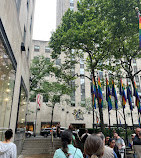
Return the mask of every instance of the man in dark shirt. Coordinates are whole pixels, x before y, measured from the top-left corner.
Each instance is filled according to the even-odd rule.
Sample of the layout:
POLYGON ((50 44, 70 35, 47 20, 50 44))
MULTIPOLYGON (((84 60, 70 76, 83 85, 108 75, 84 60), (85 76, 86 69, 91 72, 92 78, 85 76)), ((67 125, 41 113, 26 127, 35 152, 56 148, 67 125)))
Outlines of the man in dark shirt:
POLYGON ((137 128, 135 131, 136 135, 133 141, 133 145, 141 145, 141 128, 137 128))

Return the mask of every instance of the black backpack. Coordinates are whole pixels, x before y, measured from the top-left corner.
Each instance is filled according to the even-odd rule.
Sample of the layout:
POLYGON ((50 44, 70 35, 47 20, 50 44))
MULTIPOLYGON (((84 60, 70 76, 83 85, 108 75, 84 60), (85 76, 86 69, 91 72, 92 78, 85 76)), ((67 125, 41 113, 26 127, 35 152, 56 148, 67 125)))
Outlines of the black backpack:
POLYGON ((81 140, 83 144, 84 143, 85 143, 86 140, 88 136, 88 134, 86 133, 81 140))

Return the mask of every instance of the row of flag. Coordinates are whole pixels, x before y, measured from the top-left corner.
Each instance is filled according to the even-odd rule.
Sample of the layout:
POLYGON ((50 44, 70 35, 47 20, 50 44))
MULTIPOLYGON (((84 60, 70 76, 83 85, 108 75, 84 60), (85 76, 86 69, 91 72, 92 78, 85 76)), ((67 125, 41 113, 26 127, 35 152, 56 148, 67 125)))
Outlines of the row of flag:
MULTIPOLYGON (((109 83, 107 77, 106 80, 106 100, 108 104, 108 110, 110 111, 112 109, 112 105, 111 96, 113 96, 115 101, 115 109, 118 109, 118 100, 114 81, 112 81, 112 95, 111 93, 109 83)), ((98 94, 96 90, 96 86, 93 78, 92 81, 92 99, 93 105, 95 108, 96 110, 96 98, 100 99, 98 100, 101 108, 103 108, 103 96, 101 86, 100 77, 98 77, 98 94)), ((130 110, 133 110, 132 101, 132 93, 128 84, 127 85, 127 98, 126 95, 124 87, 122 80, 121 78, 120 85, 120 94, 122 98, 122 104, 124 109, 127 101, 127 99, 130 107, 130 110)), ((138 112, 141 113, 140 97, 139 97, 136 84, 134 81, 134 89, 135 103, 138 108, 138 112)))

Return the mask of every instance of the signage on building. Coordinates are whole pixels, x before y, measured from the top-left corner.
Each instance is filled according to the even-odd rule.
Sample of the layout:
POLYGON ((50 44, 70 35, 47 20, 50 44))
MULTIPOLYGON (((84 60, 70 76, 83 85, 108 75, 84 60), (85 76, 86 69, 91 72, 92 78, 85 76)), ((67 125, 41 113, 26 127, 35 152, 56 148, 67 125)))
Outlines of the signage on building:
POLYGON ((75 108, 74 111, 72 114, 74 115, 74 119, 77 120, 84 120, 83 113, 81 109, 76 110, 75 108))
POLYGON ((43 101, 43 96, 41 94, 37 94, 36 98, 37 108, 38 109, 40 109, 42 105, 43 101))

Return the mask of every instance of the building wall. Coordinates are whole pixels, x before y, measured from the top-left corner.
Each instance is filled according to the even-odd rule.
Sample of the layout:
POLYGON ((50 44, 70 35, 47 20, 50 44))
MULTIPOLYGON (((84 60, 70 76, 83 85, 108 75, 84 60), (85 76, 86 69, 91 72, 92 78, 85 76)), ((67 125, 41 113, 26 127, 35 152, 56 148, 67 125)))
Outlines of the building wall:
MULTIPOLYGON (((62 97, 60 104, 55 105, 53 122, 58 123, 56 122, 60 122, 61 126, 64 127, 68 127, 71 123, 76 125, 77 124, 83 125, 84 124, 86 128, 92 128, 93 120, 93 116, 92 111, 88 111, 84 108, 80 106, 81 100, 81 90, 80 79, 79 77, 75 80, 75 84, 78 86, 75 92, 75 106, 72 106, 64 101, 65 100, 65 96, 62 97), (74 115, 74 110, 80 110, 78 109, 82 110, 82 119, 76 119, 74 115)), ((41 124, 45 122, 49 124, 51 120, 51 107, 49 107, 44 103, 43 103, 40 110, 37 114, 37 133, 39 133, 42 127, 41 124)), ((41 41, 35 40, 33 41, 32 50, 32 59, 38 55, 42 55, 46 57, 51 58, 50 56, 51 52, 46 54, 45 49, 46 45, 48 48, 48 42, 46 41, 41 41), (39 52, 35 52, 34 50, 34 46, 38 46, 40 47, 40 51, 39 52)), ((32 125, 35 119, 36 107, 36 103, 31 101, 28 109, 27 122, 32 123, 32 125)), ((90 80, 87 78, 85 78, 85 98, 88 99, 89 97, 89 102, 86 104, 90 104, 91 107, 91 105, 90 80)), ((124 124, 123 113, 123 111, 121 107, 120 96, 117 87, 117 92, 119 100, 118 105, 120 105, 120 107, 118 111, 118 119, 119 123, 124 124)), ((129 106, 127 101, 127 103, 125 109, 126 120, 128 125, 132 126, 131 116, 129 106)), ((110 111, 111 125, 117 124, 116 123, 116 112, 114 109, 114 104, 113 106, 113 110, 110 111)), ((109 125, 108 109, 107 108, 103 108, 104 123, 108 125, 109 125)), ((138 119, 137 108, 135 107, 133 111, 134 120, 134 124, 138 124, 138 119)), ((98 116, 98 124, 100 120, 99 116, 99 112, 98 108, 94 111, 95 125, 98 116)), ((75 73, 81 74, 80 73, 80 64, 75 65, 75 73)), ((64 56, 62 53, 60 57, 62 63, 64 60, 64 56)), ((84 74, 90 77, 90 76, 89 72, 85 71, 84 70, 84 74)), ((48 75, 47 80, 52 81, 52 77, 48 75)), ((84 56, 84 61, 85 63, 86 56, 84 56)), ((105 76, 105 72, 103 72, 103 77, 105 76)), ((126 80, 122 81, 126 84, 126 80)), ((105 91, 103 91, 104 95, 105 91)))
POLYGON ((35 0, 27 0, 23 1, 13 0, 9 1, 9 0, 0 1, 0 2, 1 9, 0 10, 0 19, 2 23, 3 27, 5 31, 5 35, 7 36, 8 40, 10 46, 16 62, 17 63, 16 70, 16 77, 15 81, 13 98, 11 116, 10 123, 9 127, 1 127, 4 128, 12 128, 14 132, 14 138, 12 139, 15 139, 15 130, 16 126, 18 109, 19 99, 20 94, 21 82, 23 82, 25 90, 27 91, 27 97, 28 99, 29 89, 29 74, 30 76, 29 69, 29 65, 31 49, 32 33, 34 14, 34 12, 35 0), (25 47, 26 51, 21 51, 21 43, 24 42, 25 47), (17 7, 18 2, 21 2, 19 6, 20 6, 18 10, 17 7), (24 26, 26 31, 26 35, 25 36, 24 26), (32 26, 31 23, 31 16, 32 18, 32 26), (27 3, 29 7, 28 8, 27 10, 27 3))

